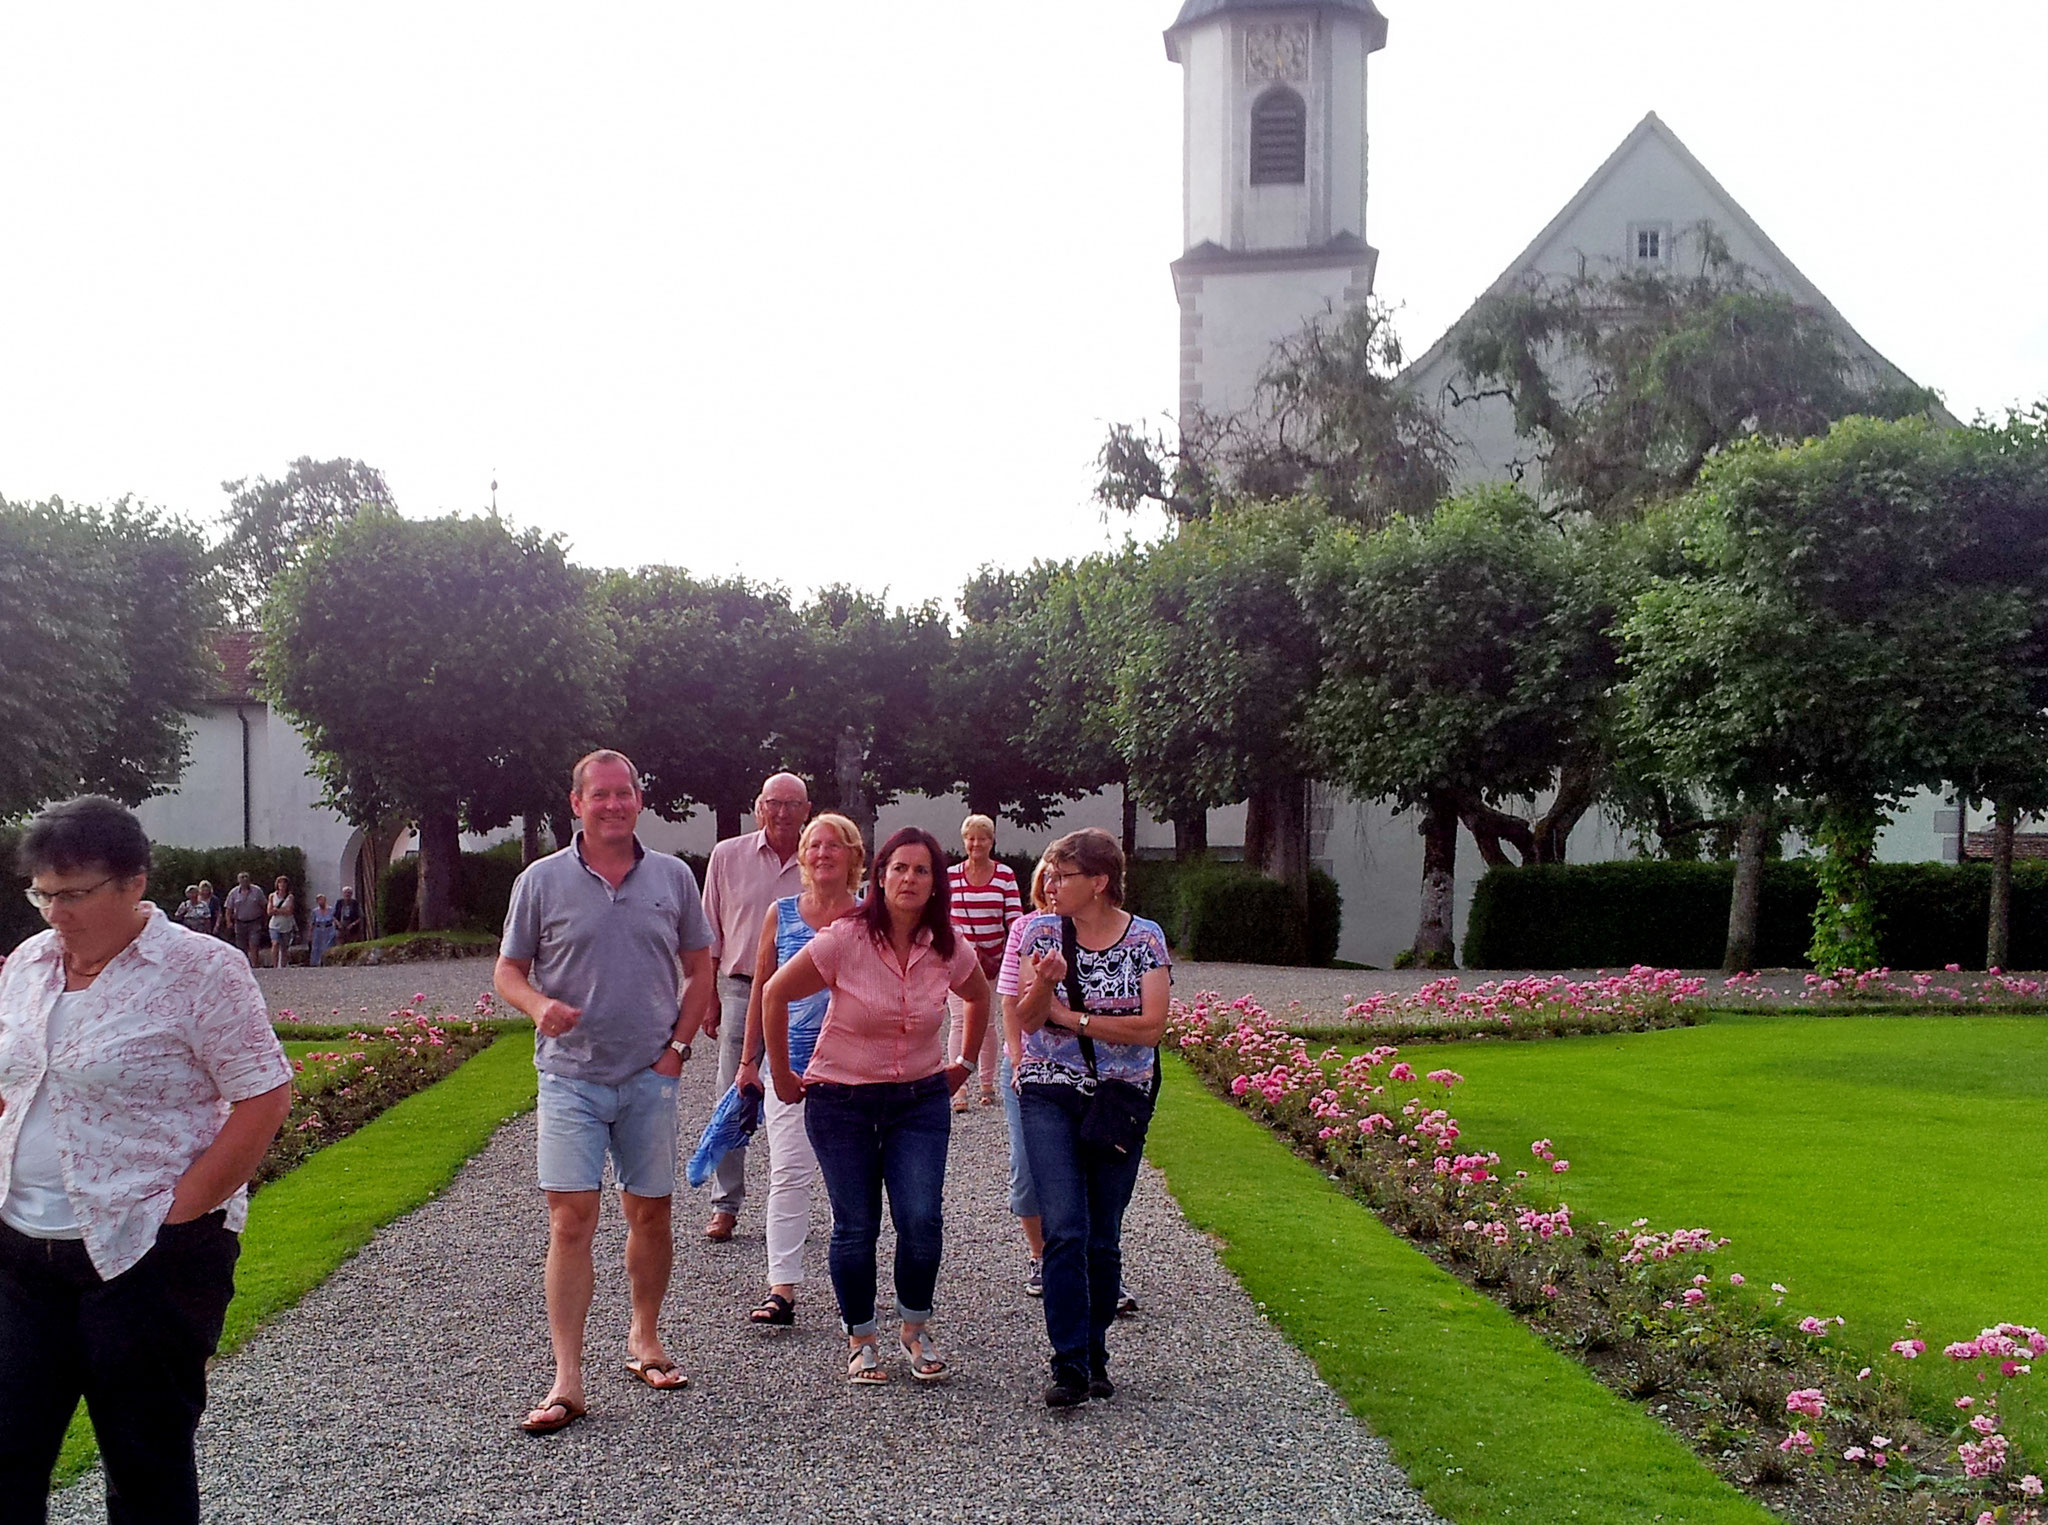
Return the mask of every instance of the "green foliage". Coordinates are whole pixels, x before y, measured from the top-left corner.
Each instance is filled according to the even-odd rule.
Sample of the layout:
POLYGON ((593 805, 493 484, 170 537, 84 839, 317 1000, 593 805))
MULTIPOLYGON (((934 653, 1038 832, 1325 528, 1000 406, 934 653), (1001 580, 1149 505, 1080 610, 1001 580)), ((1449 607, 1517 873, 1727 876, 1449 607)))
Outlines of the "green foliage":
POLYGON ((1385 307, 1369 300, 1331 318, 1319 320, 1277 345, 1249 407, 1229 417, 1185 410, 1171 439, 1130 425, 1113 425, 1098 458, 1097 499, 1108 508, 1130 513, 1153 502, 1187 524, 1247 503, 1311 496, 1341 518, 1374 525, 1400 513, 1425 514, 1446 488, 1456 450, 1435 410, 1395 381, 1405 360, 1385 307))
MULTIPOLYGON (((1635 964, 1696 969, 1720 966, 1734 869, 1729 862, 1637 861, 1495 869, 1483 876, 1474 892, 1466 936, 1466 965, 1476 969, 1619 969, 1635 964)), ((1873 863, 1868 870, 1877 964, 1903 970, 1937 970, 1952 962, 1968 969, 1982 964, 1991 872, 1987 864, 1873 863)), ((1760 967, 1802 967, 1806 962, 1819 892, 1814 859, 1766 861, 1761 885, 1756 963, 1760 967)), ((2048 863, 2015 865, 2011 967, 2048 967, 2048 863)))
POLYGON ((448 930, 437 932, 402 932, 364 941, 342 944, 329 949, 323 959, 323 967, 437 962, 495 956, 501 938, 496 931, 448 930))
POLYGON ((208 848, 190 848, 153 844, 148 897, 169 913, 183 900, 186 886, 208 880, 220 900, 235 886, 238 873, 248 872, 254 885, 269 894, 280 874, 288 879, 294 891, 300 925, 305 926, 312 902, 307 889, 307 864, 304 850, 296 846, 228 846, 208 848))
MULTIPOLYGON (((490 933, 502 931, 513 885, 522 868, 516 842, 510 854, 497 850, 462 853, 455 891, 456 929, 490 933)), ((378 925, 391 934, 412 928, 420 863, 417 856, 409 856, 387 866, 380 874, 377 889, 378 925)))
MULTIPOLYGON (((1305 922, 1287 887, 1241 864, 1201 858, 1191 860, 1135 859, 1126 866, 1126 907, 1158 923, 1179 957, 1199 961, 1326 966, 1333 959, 1341 936, 1342 897, 1334 880, 1319 870, 1311 871, 1309 919, 1305 922)), ((1020 884, 1028 885, 1028 876, 1020 874, 1020 884)))
POLYGON ((1456 332, 1457 356, 1476 397, 1504 394, 1540 473, 1544 497, 1561 508, 1602 517, 1626 517, 1652 501, 1685 490, 1712 455, 1745 438, 1801 440, 1852 414, 1898 417, 1929 412, 1938 405, 1934 395, 1890 371, 1874 380, 1841 341, 1833 316, 1766 287, 1703 225, 1691 234, 1701 242, 1700 264, 1688 274, 1649 267, 1529 278, 1512 290, 1483 298, 1456 332))
POLYGON ((946 660, 933 677, 930 743, 936 776, 949 776, 972 812, 1034 828, 1046 825, 1061 802, 1086 794, 1091 786, 1060 765, 1061 753, 1042 752, 1028 743, 1032 727, 1044 704, 1044 648, 1040 636, 1040 612, 1048 589, 1067 569, 1040 561, 1021 574, 985 567, 965 585, 958 604, 964 621, 946 660))
MULTIPOLYGON (((1823 815, 1849 822, 1883 809, 1915 787, 1941 788, 1951 777, 2030 790, 2048 734, 2041 716, 2048 696, 2048 585, 2040 576, 2048 521, 2048 449, 2000 461, 1975 431, 1941 433, 1922 423, 1850 419, 1799 447, 1740 446, 1710 463, 1688 505, 1687 566, 1649 584, 1624 622, 1627 726, 1673 791, 1695 787, 1755 809, 1787 796, 1817 801, 1823 815)), ((1815 928, 1830 956, 1863 957, 1869 940, 1851 926, 1839 934, 1815 928)), ((1853 866, 1837 889, 1853 890, 1853 866)))
POLYGON ((76 507, 55 498, 33 506, 0 500, 0 725, 0 819, 26 814, 47 801, 89 791, 107 793, 132 805, 173 785, 184 765, 190 735, 184 717, 205 704, 219 669, 206 640, 219 615, 208 555, 198 536, 182 522, 124 498, 106 507, 76 507))
POLYGON ((1131 788, 1139 801, 1163 817, 1232 804, 1267 786, 1300 778, 1309 764, 1303 713, 1320 671, 1319 639, 1295 591, 1310 545, 1329 520, 1316 504, 1299 502, 1231 511, 1184 527, 1145 556, 1132 582, 1114 683, 1118 748, 1129 764, 1131 788))
POLYGON ((1610 605, 1589 544, 1542 519, 1525 496, 1497 487, 1448 501, 1425 523, 1402 518, 1370 537, 1340 529, 1320 539, 1301 573, 1305 599, 1326 651, 1326 677, 1306 720, 1325 773, 1358 795, 1410 807, 1439 789, 1487 803, 1541 793, 1585 741, 1611 679, 1614 651, 1604 631, 1610 605))
POLYGON ((222 483, 231 500, 223 515, 223 538, 216 555, 230 605, 239 624, 255 625, 271 588, 314 539, 369 507, 395 511, 395 503, 379 470, 348 458, 317 462, 303 456, 292 462, 281 481, 259 476, 222 483))
POLYGON ((24 897, 30 881, 16 872, 16 857, 20 836, 20 828, 0 824, 0 958, 4 956, 26 938, 44 930, 46 924, 39 913, 24 897))
POLYGON ((1823 973, 1844 969, 1864 970, 1879 967, 1881 961, 1877 931, 1877 911, 1870 894, 1870 871, 1881 819, 1874 810, 1829 810, 1817 823, 1816 840, 1824 852, 1816 866, 1816 902, 1808 961, 1823 973))
MULTIPOLYGON (((1395 1458, 1441 1517, 1468 1525, 1554 1525, 1570 1521, 1686 1521, 1693 1525, 1769 1525, 1773 1517, 1718 1479, 1675 1437, 1517 1322, 1507 1311, 1434 1264, 1251 1118, 1205 1092, 1184 1064, 1171 1063, 1146 1149, 1192 1224, 1215 1239, 1225 1265, 1347 1405, 1387 1441, 1395 1458)), ((1577 1044, 1529 1044, 1514 1051, 1577 1049, 1577 1044)))
POLYGON ((716 811, 722 829, 736 828, 766 776, 785 765, 781 737, 797 705, 795 680, 801 672, 809 635, 780 587, 756 585, 742 578, 700 580, 675 567, 648 567, 608 574, 598 582, 594 595, 619 652, 623 698, 614 743, 642 770, 648 807, 677 819, 699 804, 716 811))
MULTIPOLYGON (((386 509, 368 507, 319 538, 281 579, 265 609, 267 690, 303 734, 331 803, 358 825, 398 815, 419 821, 423 853, 452 878, 458 816, 476 831, 496 830, 522 811, 558 806, 574 759, 605 740, 616 704, 617 648, 589 605, 586 576, 567 564, 559 539, 511 530, 495 517, 407 520, 386 509), (384 610, 404 610, 403 620, 375 617, 384 610)), ((444 908, 432 903, 431 878, 426 930, 436 929, 444 908)))
POLYGON ((880 809, 904 791, 943 792, 949 771, 930 746, 935 681, 950 658, 951 633, 936 603, 891 609, 882 598, 839 584, 823 590, 800 611, 806 638, 781 741, 786 765, 806 778, 816 807, 836 810, 842 803, 835 764, 841 735, 850 727, 865 756, 862 780, 870 809, 880 809))
POLYGON ((1128 780, 1128 764, 1118 742, 1116 674, 1126 642, 1132 589, 1143 555, 1128 545, 1121 553, 1095 555, 1064 567, 1051 579, 1030 620, 1030 632, 1039 653, 1038 701, 1025 729, 1025 749, 1063 776, 1084 787, 1099 788, 1128 780))

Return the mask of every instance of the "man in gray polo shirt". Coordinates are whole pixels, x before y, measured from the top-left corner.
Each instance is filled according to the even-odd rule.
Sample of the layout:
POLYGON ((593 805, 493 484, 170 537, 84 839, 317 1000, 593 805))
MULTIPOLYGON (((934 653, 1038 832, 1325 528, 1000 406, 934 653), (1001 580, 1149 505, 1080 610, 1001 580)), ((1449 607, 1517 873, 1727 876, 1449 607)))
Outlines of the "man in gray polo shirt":
POLYGON ((582 828, 571 845, 529 866, 515 882, 494 977, 500 996, 536 1023, 539 1175, 550 1215, 545 1290, 556 1371, 547 1397, 521 1427, 540 1435, 567 1427, 586 1412, 583 1344, 594 1279, 593 1248, 606 1155, 610 1155, 628 1228, 625 1256, 631 1303, 626 1369, 651 1389, 672 1391, 688 1381, 667 1355, 656 1327, 672 1268, 671 1202, 675 1183, 678 1079, 696 1033, 718 1029, 710 930, 691 869, 674 856, 647 852, 634 832, 642 802, 637 772, 623 754, 595 751, 575 766, 569 803, 582 828))

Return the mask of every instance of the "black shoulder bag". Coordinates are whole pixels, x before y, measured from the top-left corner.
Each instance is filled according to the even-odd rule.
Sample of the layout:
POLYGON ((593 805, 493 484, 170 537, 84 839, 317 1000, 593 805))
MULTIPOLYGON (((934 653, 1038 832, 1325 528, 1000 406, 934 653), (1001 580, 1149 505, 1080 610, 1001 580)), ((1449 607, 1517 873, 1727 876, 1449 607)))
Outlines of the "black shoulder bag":
MULTIPOLYGON (((1080 1126, 1082 1142, 1126 1158, 1141 1152, 1162 1080, 1157 1048, 1153 1050, 1152 1078, 1149 1086, 1098 1077, 1094 1041, 1084 1032, 1077 1035, 1089 1078, 1096 1084, 1080 1126)), ((1088 1011, 1078 966, 1078 940, 1073 919, 1061 917, 1062 952, 1068 966, 1064 984, 1069 1009, 1078 1015, 1088 1011)))

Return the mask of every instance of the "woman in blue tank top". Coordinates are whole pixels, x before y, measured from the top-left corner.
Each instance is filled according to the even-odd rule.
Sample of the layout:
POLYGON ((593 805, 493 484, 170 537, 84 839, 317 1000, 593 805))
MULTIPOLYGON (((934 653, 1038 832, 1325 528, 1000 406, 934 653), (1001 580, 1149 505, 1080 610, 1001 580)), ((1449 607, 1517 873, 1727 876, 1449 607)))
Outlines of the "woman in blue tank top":
MULTIPOLYGON (((855 909, 865 856, 858 828, 845 816, 827 813, 808 822, 799 841, 798 855, 804 891, 776 902, 765 917, 756 959, 742 1058, 734 1083, 764 1091, 764 1126, 770 1154, 770 1184, 765 1215, 769 1293, 748 1317, 756 1324, 785 1327, 794 1323, 796 1287, 804 1278, 803 1256, 811 1212, 811 1190, 817 1164, 806 1132, 802 1102, 784 1104, 762 1080, 759 1067, 764 1054, 761 991, 775 971, 806 947, 819 930, 855 909)), ((792 1066, 801 1074, 815 1046, 830 1000, 829 990, 791 1004, 789 1036, 792 1066)))

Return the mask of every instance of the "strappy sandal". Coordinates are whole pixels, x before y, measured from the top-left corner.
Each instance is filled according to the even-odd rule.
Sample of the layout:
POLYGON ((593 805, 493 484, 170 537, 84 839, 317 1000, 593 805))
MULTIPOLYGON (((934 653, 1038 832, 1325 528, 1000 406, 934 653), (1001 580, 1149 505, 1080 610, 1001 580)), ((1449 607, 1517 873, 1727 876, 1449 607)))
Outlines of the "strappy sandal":
POLYGON ((905 1339, 899 1333, 899 1347, 908 1361, 911 1374, 918 1381, 931 1382, 944 1380, 949 1374, 949 1369, 927 1328, 910 1339, 905 1339))
POLYGON ((854 1346, 850 1352, 847 1375, 850 1383, 857 1385, 874 1385, 886 1382, 888 1374, 881 1363, 876 1342, 868 1341, 854 1346))
POLYGON ((794 1324, 794 1301, 780 1293, 770 1292, 759 1305, 750 1311, 749 1318, 752 1323, 763 1326, 789 1326, 794 1324))
POLYGON ((985 1108, 991 1108, 997 1105, 997 1094, 993 1087, 984 1087, 980 1094, 980 1105, 985 1108))

